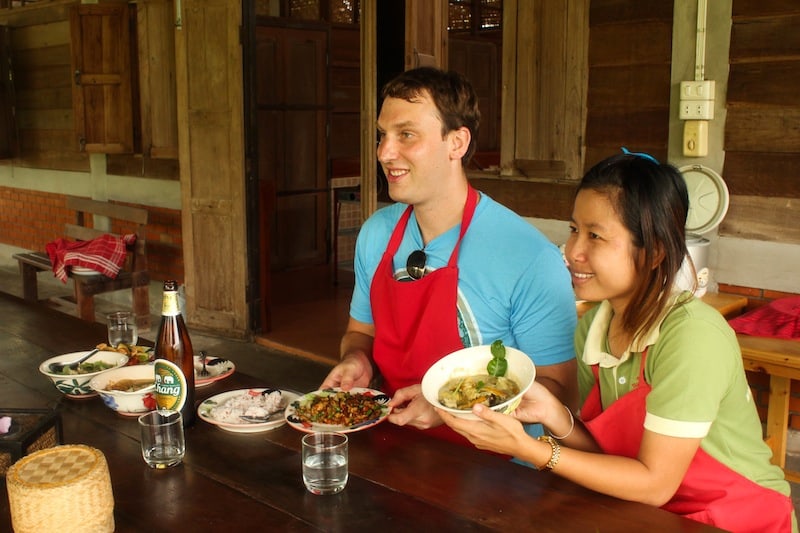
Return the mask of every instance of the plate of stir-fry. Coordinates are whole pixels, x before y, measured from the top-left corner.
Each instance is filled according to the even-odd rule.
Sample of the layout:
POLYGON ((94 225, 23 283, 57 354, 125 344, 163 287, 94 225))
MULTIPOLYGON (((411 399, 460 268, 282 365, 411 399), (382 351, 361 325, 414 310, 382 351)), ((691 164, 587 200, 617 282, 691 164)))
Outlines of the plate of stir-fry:
POLYGON ((287 423, 296 429, 306 432, 353 432, 369 428, 383 421, 392 409, 388 404, 390 397, 379 391, 366 388, 354 388, 346 392, 338 388, 332 388, 312 392, 304 395, 291 402, 284 411, 287 423))

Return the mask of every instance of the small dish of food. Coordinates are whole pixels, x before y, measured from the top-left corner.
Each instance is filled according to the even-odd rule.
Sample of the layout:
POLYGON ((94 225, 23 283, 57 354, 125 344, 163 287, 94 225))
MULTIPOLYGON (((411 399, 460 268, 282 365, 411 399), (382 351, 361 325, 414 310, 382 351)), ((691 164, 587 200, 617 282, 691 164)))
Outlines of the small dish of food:
POLYGON ((235 433, 256 433, 275 429, 285 424, 284 411, 287 405, 298 397, 297 393, 287 390, 263 388, 255 388, 230 391, 215 395, 202 402, 198 407, 197 413, 201 420, 216 426, 223 430, 235 433))
POLYGON ((90 398, 99 394, 88 384, 92 378, 111 369, 123 366, 128 362, 128 356, 117 352, 107 351, 99 351, 74 369, 66 368, 60 373, 53 373, 50 368, 51 363, 68 363, 77 361, 90 352, 80 351, 60 355, 47 359, 39 365, 39 371, 51 380, 54 386, 67 397, 77 399, 90 398))
POLYGON ((89 384, 101 397, 105 405, 122 416, 137 416, 156 408, 154 377, 154 366, 150 364, 140 364, 131 366, 125 366, 110 370, 92 378, 89 384))
POLYGON ((462 349, 447 355, 432 365, 423 377, 421 385, 423 395, 429 403, 461 418, 477 419, 471 412, 474 404, 481 403, 496 411, 508 414, 517 408, 525 391, 529 389, 535 378, 535 367, 531 359, 524 353, 514 348, 504 346, 499 340, 492 345, 476 346, 462 349))
POLYGON ((391 411, 389 396, 377 390, 356 387, 346 392, 338 388, 319 390, 306 394, 294 401, 286 408, 285 416, 289 426, 304 432, 336 432, 345 433, 363 430, 384 421, 391 411))
POLYGON ((196 388, 204 387, 213 383, 231 376, 235 371, 235 364, 230 360, 218 357, 199 355, 194 355, 195 383, 196 388), (202 374, 204 357, 206 365, 205 364, 206 375, 202 374))

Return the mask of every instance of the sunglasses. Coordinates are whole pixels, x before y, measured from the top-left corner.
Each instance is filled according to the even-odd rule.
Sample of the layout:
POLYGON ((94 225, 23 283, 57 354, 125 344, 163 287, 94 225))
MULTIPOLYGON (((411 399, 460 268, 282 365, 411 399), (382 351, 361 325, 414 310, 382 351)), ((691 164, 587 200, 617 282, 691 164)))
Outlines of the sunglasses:
POLYGON ((410 277, 415 280, 419 280, 425 275, 426 255, 423 250, 415 250, 408 256, 407 260, 406 269, 410 277))

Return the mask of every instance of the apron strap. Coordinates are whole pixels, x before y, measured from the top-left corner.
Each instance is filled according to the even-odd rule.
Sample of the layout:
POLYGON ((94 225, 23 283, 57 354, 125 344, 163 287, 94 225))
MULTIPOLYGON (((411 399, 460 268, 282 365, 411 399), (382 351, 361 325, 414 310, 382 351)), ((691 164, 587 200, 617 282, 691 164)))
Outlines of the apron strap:
MULTIPOLYGON (((468 188, 468 193, 462 218, 459 238, 451 255, 448 266, 455 266, 457 262, 458 252, 461 241, 469 226, 473 217, 478 200, 478 195, 476 190, 470 185, 468 188)), ((403 238, 413 208, 410 204, 403 213, 398 221, 387 245, 386 252, 393 257, 399 248, 403 238)))

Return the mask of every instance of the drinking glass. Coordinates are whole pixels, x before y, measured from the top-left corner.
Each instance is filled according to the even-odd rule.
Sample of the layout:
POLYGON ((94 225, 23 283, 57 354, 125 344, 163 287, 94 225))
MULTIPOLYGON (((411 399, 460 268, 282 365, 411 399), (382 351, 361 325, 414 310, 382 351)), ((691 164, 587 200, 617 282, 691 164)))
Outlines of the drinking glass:
POLYGON ((323 432, 321 433, 309 433, 302 438, 302 468, 304 484, 310 493, 321 495, 338 493, 345 488, 348 478, 348 438, 345 434, 332 432, 323 432))
POLYGON ((134 316, 131 312, 125 311, 118 311, 107 315, 108 335, 109 345, 116 347, 121 343, 129 346, 136 345, 138 338, 138 332, 134 316))
POLYGON ((184 433, 181 412, 172 410, 156 410, 139 416, 138 421, 140 426, 142 455, 145 461, 151 468, 162 469, 177 465, 182 461, 185 451, 184 433))

